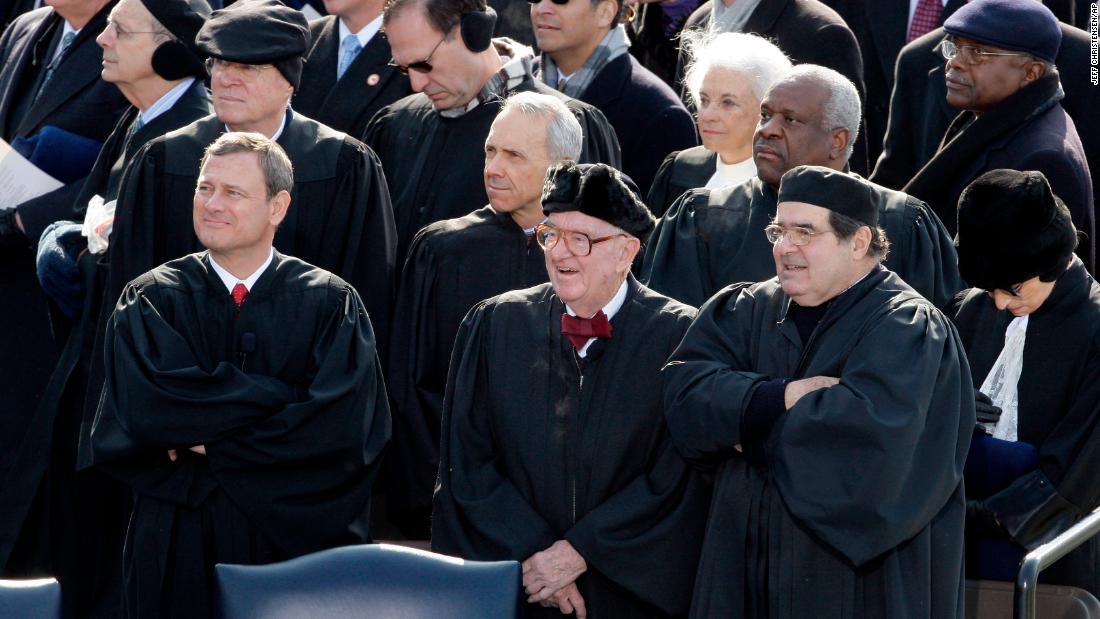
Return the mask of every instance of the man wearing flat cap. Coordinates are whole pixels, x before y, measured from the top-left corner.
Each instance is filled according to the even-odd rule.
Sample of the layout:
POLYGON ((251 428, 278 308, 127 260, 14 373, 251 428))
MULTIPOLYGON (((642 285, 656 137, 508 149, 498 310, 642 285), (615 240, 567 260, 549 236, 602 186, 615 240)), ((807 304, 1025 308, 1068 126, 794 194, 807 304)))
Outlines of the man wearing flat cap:
MULTIPOLYGON (((127 517, 124 508, 130 491, 94 473, 75 474, 76 447, 90 359, 106 267, 98 262, 110 232, 111 214, 124 168, 144 143, 210 114, 210 98, 202 81, 206 71, 193 40, 211 11, 204 0, 122 0, 110 10, 109 20, 96 39, 103 51, 102 79, 118 88, 130 102, 83 182, 66 186, 25 203, 27 210, 23 221, 29 230, 47 231, 38 248, 44 257, 41 281, 58 308, 53 335, 62 352, 47 387, 11 464, 11 483, 0 482, 0 565, 13 548, 32 549, 43 572, 58 577, 68 606, 80 615, 91 605, 111 605, 99 597, 118 573, 106 567, 120 565, 120 550, 127 517), (98 238, 90 251, 80 221, 88 214, 89 234, 98 238), (15 534, 40 541, 30 544, 16 542, 15 534), (37 493, 47 498, 31 503, 37 493)), ((49 333, 42 333, 41 347, 48 344, 49 333)))
POLYGON ((673 449, 663 418, 660 369, 688 326, 695 310, 651 291, 629 276, 631 262, 653 227, 653 217, 617 172, 608 166, 562 163, 549 169, 541 200, 548 219, 535 230, 551 283, 496 296, 476 305, 462 323, 452 357, 443 410, 439 478, 433 504, 432 550, 469 559, 522 561, 525 592, 524 616, 663 617, 687 612, 706 510, 706 488, 673 449))
POLYGON ((398 237, 398 258, 403 265, 410 241, 421 228, 436 221, 462 216, 488 203, 481 179, 482 149, 491 124, 506 97, 517 92, 533 91, 558 97, 568 105, 581 124, 584 138, 580 162, 602 162, 621 169, 620 147, 611 124, 597 108, 562 94, 535 79, 532 68, 533 50, 510 39, 493 38, 497 13, 482 0, 389 0, 383 10, 383 29, 391 45, 397 70, 408 75, 413 94, 382 109, 369 123, 363 139, 380 155, 391 190, 398 237))
MULTIPOLYGON (((732 188, 690 190, 674 203, 659 222, 644 257, 639 278, 655 290, 697 307, 730 283, 763 281, 775 276, 773 255, 762 231, 776 213, 777 193, 783 173, 799 165, 823 166, 839 171, 846 170, 862 118, 859 94, 851 81, 831 69, 814 65, 798 65, 772 85, 762 100, 760 118, 753 140, 753 157, 758 175, 732 188)), ((879 212, 879 221, 893 248, 884 264, 937 306, 944 306, 963 285, 958 276, 955 251, 945 227, 923 202, 903 193, 868 183, 879 212)))
POLYGON ((762 283, 730 285, 705 304, 664 370, 666 416, 674 443, 686 459, 713 471, 716 483, 692 607, 692 617, 797 618, 957 617, 963 614, 963 465, 974 423, 974 398, 962 346, 954 327, 940 311, 880 263, 889 249, 879 226, 873 188, 863 180, 824 167, 804 166, 789 170, 780 181, 777 216, 766 230, 778 276, 762 283))
MULTIPOLYGON (((1100 287, 1073 253, 1078 237, 1067 208, 1041 173, 999 169, 984 173, 965 189, 959 202, 958 240, 961 274, 975 287, 962 294, 948 311, 957 326, 969 359, 975 389, 980 391, 990 414, 975 435, 965 469, 968 504, 966 568, 970 577, 1014 581, 1023 554, 1048 541, 1100 505, 1100 333, 1100 287)), ((1099 540, 1094 538, 1043 572, 1045 582, 1081 587, 1100 595, 1099 540)))
POLYGON ((950 125, 935 155, 908 182, 903 190, 929 203, 954 235, 958 199, 964 188, 984 171, 998 168, 1041 171, 1069 209, 1076 229, 1084 235, 1076 251, 1090 271, 1095 263, 1094 214, 1093 188, 1085 152, 1073 121, 1060 104, 1064 94, 1055 62, 1063 37, 1058 21, 1051 11, 1035 0, 974 0, 954 13, 944 24, 945 35, 938 48, 945 59, 946 101, 960 112, 950 125))

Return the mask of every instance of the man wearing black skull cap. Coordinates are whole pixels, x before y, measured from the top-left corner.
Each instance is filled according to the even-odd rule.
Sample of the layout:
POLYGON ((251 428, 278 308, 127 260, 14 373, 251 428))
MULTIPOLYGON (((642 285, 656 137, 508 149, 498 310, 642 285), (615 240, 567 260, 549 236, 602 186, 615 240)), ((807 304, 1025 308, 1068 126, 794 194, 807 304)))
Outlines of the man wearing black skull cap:
MULTIPOLYGON (((975 287, 962 293, 948 310, 958 329, 972 368, 974 384, 993 413, 974 438, 966 467, 968 506, 966 567, 971 577, 1013 581, 1023 554, 1054 537, 1100 504, 1100 342, 1100 287, 1073 253, 1079 239, 1068 210, 1041 173, 999 169, 985 173, 968 186, 960 198, 958 222, 959 264, 963 277, 975 287)), ((1094 538, 1043 572, 1044 582, 1076 586, 1100 595, 1099 540, 1094 538)))
POLYGON ((874 187, 859 178, 824 167, 800 166, 787 171, 781 179, 776 219, 766 228, 779 278, 727 287, 704 305, 664 370, 666 415, 673 440, 684 457, 714 471, 716 484, 692 607, 692 617, 800 618, 874 618, 892 616, 955 617, 963 613, 962 539, 965 508, 961 471, 974 421, 972 386, 958 334, 943 314, 880 263, 889 248, 879 227, 874 187))
POLYGON ((452 357, 443 414, 438 485, 433 502, 432 547, 436 551, 469 559, 522 561, 527 602, 524 616, 661 617, 686 613, 708 500, 703 485, 672 448, 663 419, 660 368, 690 322, 695 310, 651 291, 628 275, 632 260, 653 228, 653 217, 618 173, 608 166, 564 163, 549 168, 541 200, 548 220, 535 229, 551 283, 499 295, 475 306, 462 323, 452 357))

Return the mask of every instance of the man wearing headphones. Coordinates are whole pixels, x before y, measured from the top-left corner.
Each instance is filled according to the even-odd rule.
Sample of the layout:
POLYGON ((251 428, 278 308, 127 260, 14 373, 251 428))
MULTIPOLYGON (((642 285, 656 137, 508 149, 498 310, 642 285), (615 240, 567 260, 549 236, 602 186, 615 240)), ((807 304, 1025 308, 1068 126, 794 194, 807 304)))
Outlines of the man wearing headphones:
POLYGON ((391 192, 398 235, 398 259, 403 261, 409 242, 419 229, 433 222, 465 215, 489 202, 482 181, 483 146, 491 124, 508 95, 525 90, 560 96, 579 120, 585 138, 580 161, 605 163, 620 168, 620 147, 608 120, 596 108, 572 99, 536 81, 532 72, 533 51, 509 39, 492 39, 497 14, 482 0, 391 0, 383 11, 383 28, 389 39, 397 71, 408 74, 414 94, 382 109, 367 127, 364 139, 380 156, 391 192))

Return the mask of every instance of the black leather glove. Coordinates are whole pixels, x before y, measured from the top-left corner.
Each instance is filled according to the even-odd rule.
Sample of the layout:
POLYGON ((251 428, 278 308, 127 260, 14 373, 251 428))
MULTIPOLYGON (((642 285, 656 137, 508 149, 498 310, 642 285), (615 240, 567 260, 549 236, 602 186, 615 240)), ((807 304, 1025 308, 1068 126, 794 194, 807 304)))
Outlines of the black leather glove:
POLYGON ((967 499, 966 504, 966 526, 968 535, 978 534, 983 537, 1003 538, 1007 537, 1003 527, 983 500, 967 499))
POLYGON ((30 243, 26 236, 18 227, 16 223, 16 210, 12 208, 0 210, 0 252, 10 252, 30 248, 30 243))
POLYGON ((988 395, 979 391, 975 391, 975 403, 976 419, 979 429, 984 430, 983 424, 996 424, 1002 414, 1002 409, 994 405, 988 395))

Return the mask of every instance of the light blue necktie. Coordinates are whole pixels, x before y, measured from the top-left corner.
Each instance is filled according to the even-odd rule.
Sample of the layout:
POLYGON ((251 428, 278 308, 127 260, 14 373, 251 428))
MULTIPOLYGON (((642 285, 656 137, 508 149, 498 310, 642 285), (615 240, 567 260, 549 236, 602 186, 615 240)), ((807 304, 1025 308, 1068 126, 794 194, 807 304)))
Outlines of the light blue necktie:
POLYGON ((338 65, 337 72, 337 79, 341 79, 347 69, 354 61, 358 54, 363 48, 355 34, 349 34, 343 40, 341 44, 341 54, 338 65))
POLYGON ((36 95, 36 99, 41 96, 50 80, 51 80, 56 70, 64 58, 65 54, 75 38, 76 34, 70 31, 64 35, 60 45, 60 50, 47 66, 45 75, 41 85, 36 95))

